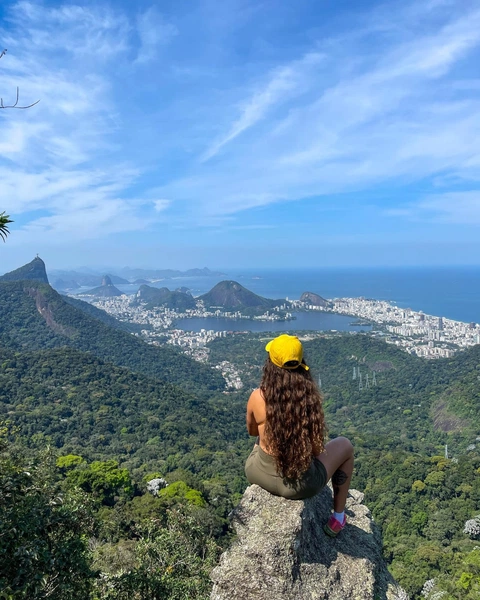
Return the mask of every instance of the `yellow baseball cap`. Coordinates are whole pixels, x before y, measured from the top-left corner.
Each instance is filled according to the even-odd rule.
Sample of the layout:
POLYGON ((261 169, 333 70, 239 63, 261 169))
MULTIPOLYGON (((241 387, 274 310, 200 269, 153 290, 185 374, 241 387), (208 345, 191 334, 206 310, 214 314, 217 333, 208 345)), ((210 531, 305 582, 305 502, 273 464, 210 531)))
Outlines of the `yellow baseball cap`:
POLYGON ((306 370, 310 370, 306 364, 302 362, 303 358, 303 348, 301 343, 297 336, 293 336, 286 334, 282 334, 269 342, 264 349, 269 353, 270 359, 277 367, 288 369, 294 369, 301 365, 306 370))

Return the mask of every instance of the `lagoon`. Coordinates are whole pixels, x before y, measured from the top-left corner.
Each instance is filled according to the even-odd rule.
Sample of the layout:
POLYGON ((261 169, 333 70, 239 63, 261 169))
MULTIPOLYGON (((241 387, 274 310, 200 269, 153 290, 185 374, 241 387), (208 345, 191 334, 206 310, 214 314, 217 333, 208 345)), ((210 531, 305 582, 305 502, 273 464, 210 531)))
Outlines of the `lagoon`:
POLYGON ((173 325, 174 328, 186 331, 198 332, 202 329, 217 331, 281 332, 286 333, 297 331, 357 331, 371 331, 371 326, 367 325, 357 326, 352 326, 351 323, 359 320, 354 317, 328 313, 310 311, 312 312, 297 312, 292 314, 297 318, 289 321, 262 321, 246 319, 235 319, 208 317, 203 318, 199 317, 177 319, 173 325))

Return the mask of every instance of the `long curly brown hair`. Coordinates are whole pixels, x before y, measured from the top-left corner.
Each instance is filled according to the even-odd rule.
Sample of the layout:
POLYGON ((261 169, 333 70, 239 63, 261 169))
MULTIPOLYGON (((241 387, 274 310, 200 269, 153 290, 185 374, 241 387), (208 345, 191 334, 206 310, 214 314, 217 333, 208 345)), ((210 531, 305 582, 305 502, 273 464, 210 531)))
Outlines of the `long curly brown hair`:
POLYGON ((265 438, 268 452, 275 458, 278 473, 287 480, 298 480, 308 469, 312 460, 313 447, 321 453, 324 449, 324 441, 326 434, 321 394, 309 371, 300 366, 294 369, 285 369, 278 367, 267 357, 263 370, 263 375, 260 387, 266 405, 265 438))

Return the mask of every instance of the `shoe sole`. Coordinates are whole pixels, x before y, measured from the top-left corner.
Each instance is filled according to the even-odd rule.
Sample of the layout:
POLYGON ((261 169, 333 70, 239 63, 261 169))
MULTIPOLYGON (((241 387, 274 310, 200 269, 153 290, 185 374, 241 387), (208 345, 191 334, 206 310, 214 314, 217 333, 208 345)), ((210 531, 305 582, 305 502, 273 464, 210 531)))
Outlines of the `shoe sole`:
POLYGON ((337 537, 338 533, 340 533, 341 532, 336 532, 331 529, 326 525, 325 527, 324 525, 324 531, 328 536, 333 538, 337 537))

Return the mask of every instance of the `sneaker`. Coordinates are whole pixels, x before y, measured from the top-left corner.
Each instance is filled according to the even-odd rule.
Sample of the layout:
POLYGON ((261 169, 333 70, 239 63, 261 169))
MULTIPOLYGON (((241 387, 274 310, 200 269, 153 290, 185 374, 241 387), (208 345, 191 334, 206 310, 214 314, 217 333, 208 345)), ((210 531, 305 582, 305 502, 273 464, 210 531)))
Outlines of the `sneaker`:
POLYGON ((344 516, 343 523, 341 523, 335 518, 333 514, 330 516, 328 521, 324 528, 325 533, 331 537, 335 537, 342 531, 345 526, 346 522, 346 516, 344 516))

